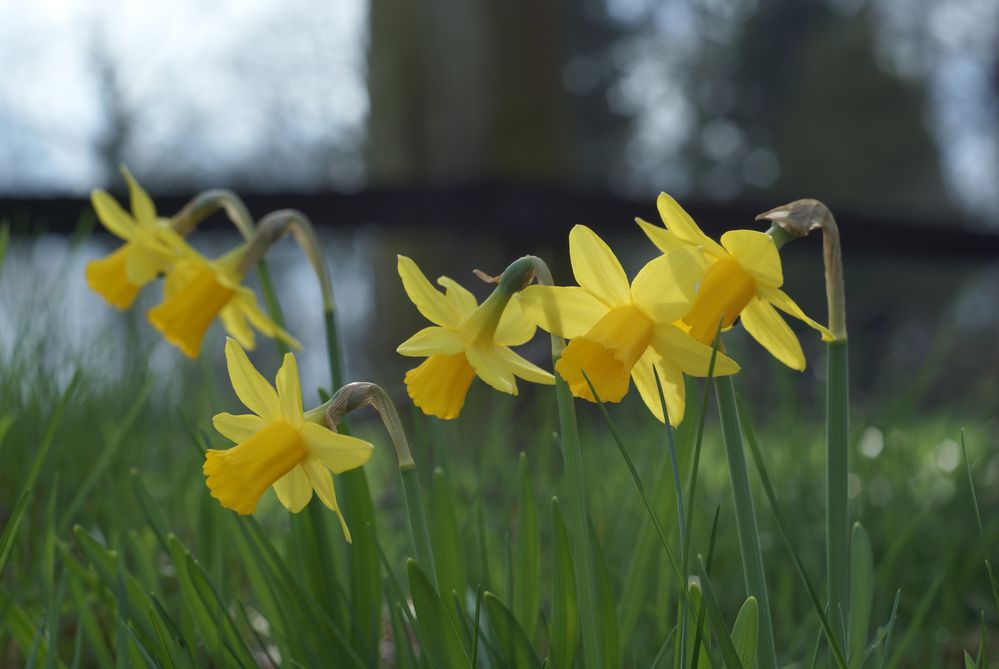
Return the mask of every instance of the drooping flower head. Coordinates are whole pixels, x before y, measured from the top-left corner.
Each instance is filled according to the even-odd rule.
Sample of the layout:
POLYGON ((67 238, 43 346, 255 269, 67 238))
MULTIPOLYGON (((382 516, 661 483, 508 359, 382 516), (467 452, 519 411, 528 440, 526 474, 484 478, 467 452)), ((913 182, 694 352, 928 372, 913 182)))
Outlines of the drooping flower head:
POLYGON ((473 294, 446 276, 438 279, 445 293, 434 287, 410 258, 399 255, 398 269, 405 291, 422 315, 435 324, 421 330, 400 345, 397 350, 401 355, 427 358, 423 363, 405 374, 405 384, 414 404, 427 414, 444 419, 457 418, 463 406, 468 389, 476 375, 497 390, 514 395, 518 393, 515 377, 540 384, 554 384, 553 376, 512 351, 509 347, 527 343, 537 329, 524 315, 514 295, 526 282, 532 265, 524 259, 516 261, 503 274, 499 284, 489 297, 479 306, 473 294))
POLYGON ((231 382, 238 397, 252 413, 239 415, 221 413, 213 417, 214 428, 237 445, 226 450, 208 450, 203 468, 210 494, 224 507, 242 514, 254 514, 260 498, 268 487, 273 487, 281 504, 294 514, 301 511, 310 500, 314 492, 325 505, 337 514, 346 540, 350 543, 350 533, 338 506, 331 473, 340 473, 362 466, 370 457, 374 446, 366 441, 334 432, 323 424, 324 414, 319 409, 304 413, 296 359, 287 353, 276 377, 276 389, 269 384, 252 365, 242 347, 234 339, 227 339, 225 351, 231 382))
POLYGON ((163 301, 147 313, 149 321, 170 342, 191 358, 197 357, 204 335, 216 316, 220 317, 227 332, 249 350, 256 344, 252 326, 267 336, 280 338, 297 349, 300 343, 263 313, 259 307, 254 292, 242 284, 243 274, 241 267, 247 245, 242 245, 233 251, 219 258, 211 260, 190 249, 175 263, 166 276, 163 301))
POLYGON ((782 363, 794 369, 803 370, 806 364, 799 340, 774 307, 801 320, 822 334, 823 340, 830 341, 834 338, 828 329, 808 317, 781 288, 783 281, 782 266, 777 248, 772 238, 765 233, 749 230, 733 230, 722 235, 720 244, 705 235, 678 203, 666 193, 661 193, 656 204, 666 227, 660 227, 637 218, 638 223, 657 247, 665 253, 684 248, 697 248, 697 261, 705 272, 690 310, 682 318, 682 323, 694 338, 707 344, 713 340, 720 320, 726 329, 739 317, 747 332, 782 363))
MULTIPOLYGON (((689 335, 674 323, 688 311, 694 297, 696 283, 701 274, 695 250, 680 248, 648 263, 630 283, 617 258, 607 244, 588 227, 577 224, 569 234, 570 261, 578 287, 530 286, 521 293, 521 302, 527 316, 548 332, 571 340, 555 367, 575 396, 595 402, 587 377, 602 401, 618 402, 625 396, 633 379, 647 406, 660 421, 664 419, 653 370, 655 365, 661 380, 671 423, 676 426, 683 418, 685 401, 683 375, 706 376, 712 349, 689 335)), ((719 352, 714 371, 715 375, 734 374, 740 367, 732 360, 719 352)))
POLYGON ((125 309, 132 305, 142 287, 161 273, 169 269, 178 258, 188 247, 180 235, 171 228, 170 220, 158 217, 153 202, 125 167, 121 169, 129 187, 131 213, 126 213, 114 198, 102 190, 94 190, 91 195, 91 201, 99 219, 106 229, 124 241, 123 245, 106 257, 87 263, 85 277, 89 287, 118 309, 125 309))

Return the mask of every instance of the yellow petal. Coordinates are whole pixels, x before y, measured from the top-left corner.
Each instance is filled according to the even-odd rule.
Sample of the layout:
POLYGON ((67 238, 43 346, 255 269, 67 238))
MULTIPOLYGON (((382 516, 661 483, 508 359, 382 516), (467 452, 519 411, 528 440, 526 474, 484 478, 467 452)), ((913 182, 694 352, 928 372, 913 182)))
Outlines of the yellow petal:
POLYGON ((733 256, 728 255, 714 261, 702 278, 696 297, 688 313, 684 315, 683 321, 689 328, 689 334, 695 339, 705 344, 709 344, 713 341, 720 322, 723 329, 730 327, 747 304, 755 297, 756 281, 733 256))
POLYGON ((280 339, 295 349, 302 349, 301 343, 289 333, 275 323, 259 308, 255 294, 248 288, 241 286, 237 291, 233 303, 259 331, 268 336, 280 339))
POLYGON ((691 244, 685 241, 664 227, 650 223, 640 218, 634 219, 649 238, 663 253, 667 253, 672 250, 691 246, 691 244))
POLYGON ((297 513, 304 509, 311 499, 313 492, 313 487, 303 467, 299 464, 278 480, 274 482, 273 487, 281 504, 292 513, 297 513))
POLYGON ((621 306, 630 303, 630 287, 625 273, 618 260, 608 245, 589 228, 583 225, 577 225, 570 231, 569 240, 570 258, 574 276, 578 284, 610 306, 621 306))
POLYGON ((536 324, 526 316, 520 302, 519 293, 513 296, 505 307, 493 337, 494 342, 502 346, 519 346, 532 339, 536 330, 536 324))
POLYGON ((660 422, 664 421, 662 406, 653 370, 653 364, 658 370, 671 426, 677 427, 683 419, 685 410, 685 387, 682 373, 676 366, 663 362, 658 353, 650 349, 636 365, 632 372, 632 379, 641 397, 649 410, 660 422))
POLYGON ((415 405, 425 413, 446 420, 453 419, 458 416, 464 403, 469 387, 476 375, 463 352, 452 355, 432 355, 417 367, 408 371, 404 378, 407 390, 415 405))
POLYGON ((801 309, 786 293, 779 289, 775 288, 764 288, 757 291, 760 298, 770 303, 774 306, 788 314, 802 321, 820 333, 824 342, 830 342, 835 341, 835 337, 829 329, 807 316, 801 309))
MULTIPOLYGON (((667 363, 674 365, 684 373, 693 376, 703 377, 707 375, 711 354, 713 348, 698 341, 674 325, 656 324, 652 340, 652 346, 667 363)), ((739 364, 720 351, 717 354, 714 370, 714 376, 732 375, 740 370, 739 364)))
POLYGON ((253 350, 255 346, 255 337, 253 329, 251 328, 243 311, 236 305, 231 302, 220 311, 219 316, 224 328, 228 335, 234 338, 245 350, 253 350))
POLYGON ((127 182, 130 195, 130 204, 132 212, 134 218, 140 225, 145 224, 155 223, 156 219, 156 212, 155 207, 151 199, 148 195, 139 185, 130 172, 126 167, 122 166, 121 170, 123 175, 127 182))
POLYGON ((133 218, 122 209, 120 205, 113 197, 103 190, 94 190, 91 194, 91 201, 98 218, 107 230, 123 240, 130 241, 136 233, 136 224, 133 218))
POLYGON ((404 356, 422 357, 437 354, 443 354, 448 355, 458 353, 464 350, 465 344, 456 330, 434 326, 430 326, 419 331, 397 347, 397 352, 404 356))
POLYGON ((664 192, 659 195, 657 202, 657 207, 661 217, 667 229, 681 239, 691 245, 702 246, 707 253, 716 256, 724 254, 724 249, 705 234, 696 224, 686 211, 670 196, 664 192))
POLYGON ((442 276, 437 279, 438 284, 445 288, 445 297, 462 319, 463 319, 472 313, 478 305, 477 300, 471 292, 452 279, 446 276, 442 276))
POLYGON ((338 474, 362 466, 370 459, 374 445, 361 439, 347 435, 336 433, 321 425, 310 422, 304 422, 300 427, 301 434, 310 456, 332 471, 338 474))
POLYGON ((499 347, 473 345, 467 348, 465 352, 467 360, 474 370, 476 375, 489 385, 495 389, 513 395, 518 395, 516 383, 513 372, 496 352, 499 347))
POLYGON ((632 284, 631 290, 633 302, 655 320, 662 322, 672 322, 680 318, 687 312, 695 297, 696 287, 704 273, 703 254, 697 249, 689 247, 675 250, 652 260, 641 269, 632 284))
POLYGON ((228 370, 233 387, 239 399, 249 409, 265 420, 269 421, 277 419, 280 415, 280 404, 276 391, 253 366, 242 347, 233 339, 227 338, 225 349, 228 370))
POLYGON ((532 363, 506 347, 501 346, 497 346, 495 350, 504 363, 512 372, 516 376, 530 382, 548 385, 554 385, 554 376, 550 373, 532 363))
POLYGON ((276 388, 279 400, 281 416, 292 425, 297 426, 301 425, 303 420, 303 411, 301 390, 297 362, 293 354, 285 353, 283 362, 276 375, 276 388))
POLYGON ((785 365, 800 371, 805 369, 806 364, 803 352, 796 336, 784 320, 770 304, 755 297, 743 311, 741 321, 746 331, 776 358, 785 365))
POLYGON ((398 272, 401 278, 406 293, 423 316, 437 325, 448 327, 455 327, 460 324, 462 317, 456 307, 438 290, 429 282, 414 262, 409 257, 398 255, 398 272))
POLYGON ((175 260, 175 254, 168 253, 157 246, 151 246, 143 241, 142 235, 137 235, 133 242, 129 244, 130 250, 126 270, 130 281, 139 285, 143 285, 154 279, 161 273, 169 269, 175 260))
POLYGON ((571 339, 586 333, 608 312, 608 307, 585 289, 577 287, 528 286, 519 295, 519 302, 527 317, 532 320, 545 330, 557 336, 571 339))
POLYGON ((213 321, 223 308, 230 303, 234 296, 232 289, 220 283, 218 274, 211 267, 204 265, 189 282, 182 286, 173 294, 166 297, 163 302, 147 312, 148 321, 162 333, 166 340, 181 349, 184 354, 192 358, 197 357, 205 334, 213 321))
POLYGON ((736 258, 741 266, 754 277, 758 285, 773 287, 779 287, 783 282, 782 268, 778 251, 775 244, 770 236, 762 232, 750 230, 732 230, 724 234, 721 238, 722 244, 729 253, 736 258))
POLYGON ((308 461, 302 465, 316 494, 325 506, 336 513, 347 544, 352 542, 351 535, 342 512, 339 507, 331 474, 322 464, 314 461, 308 461))
POLYGON ((266 421, 254 414, 233 415, 228 413, 221 413, 214 416, 212 422, 216 430, 226 438, 236 443, 247 441, 267 425, 266 421))

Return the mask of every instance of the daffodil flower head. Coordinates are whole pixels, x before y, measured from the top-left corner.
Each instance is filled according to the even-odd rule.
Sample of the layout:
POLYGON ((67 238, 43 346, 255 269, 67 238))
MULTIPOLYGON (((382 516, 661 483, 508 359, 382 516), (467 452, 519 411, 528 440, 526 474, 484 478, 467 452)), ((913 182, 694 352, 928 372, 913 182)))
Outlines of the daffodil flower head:
POLYGON ((401 355, 427 358, 423 363, 405 374, 405 383, 411 399, 424 413, 444 419, 457 418, 464 404, 468 389, 476 376, 495 389, 513 395, 518 395, 516 377, 535 383, 554 384, 553 376, 512 351, 509 347, 524 344, 533 337, 536 327, 524 315, 515 294, 526 284, 534 265, 524 257, 507 268, 494 292, 480 306, 471 292, 447 277, 437 279, 445 291, 435 288, 410 258, 399 255, 398 269, 405 291, 422 315, 436 325, 421 329, 396 349, 401 355))
POLYGON ((92 261, 86 265, 85 277, 89 287, 118 309, 125 309, 132 305, 142 287, 160 274, 169 269, 187 247, 182 237, 171 228, 170 220, 158 217, 153 202, 124 166, 122 172, 129 187, 131 213, 126 213, 114 198, 103 190, 94 190, 91 195, 91 201, 99 219, 106 229, 124 241, 123 245, 104 258, 92 261))
POLYGON ((191 358, 197 357, 204 335, 216 316, 220 318, 227 332, 249 350, 256 343, 252 326, 267 336, 280 338, 295 348, 301 347, 298 342, 263 313, 259 307, 254 292, 242 284, 243 274, 241 266, 247 248, 245 244, 218 259, 209 260, 190 248, 167 274, 164 287, 164 301, 147 312, 148 320, 170 342, 191 358))
POLYGON ((303 412, 301 390, 296 360, 291 353, 286 354, 276 377, 276 388, 271 386, 252 365, 242 347, 234 339, 227 339, 225 351, 231 382, 238 397, 252 413, 240 415, 221 413, 213 417, 214 429, 237 445, 226 450, 208 450, 203 468, 210 494, 224 507, 242 514, 253 514, 262 495, 269 487, 273 487, 280 503, 293 513, 301 511, 315 493, 326 506, 337 514, 346 540, 350 542, 350 533, 338 505, 331 473, 337 474, 362 466, 370 457, 374 446, 366 441, 332 431, 322 423, 324 415, 321 411, 303 412))
POLYGON ((783 281, 782 267, 778 250, 772 238, 763 232, 748 230, 733 230, 722 235, 720 244, 709 238, 673 198, 661 192, 656 205, 666 227, 660 227, 638 219, 638 223, 657 247, 665 253, 684 248, 698 249, 697 260, 704 274, 691 308, 682 318, 682 324, 694 338, 705 344, 713 341, 719 322, 727 329, 739 318, 748 333, 781 362, 794 369, 803 370, 806 364, 803 352, 796 336, 776 309, 798 318, 821 333, 823 340, 830 341, 834 338, 828 329, 807 316, 781 288, 783 281))
MULTIPOLYGON (((555 368, 575 396, 591 401, 596 399, 590 387, 591 382, 601 401, 618 402, 625 396, 633 380, 647 406, 660 421, 664 419, 653 370, 655 366, 662 381, 670 422, 676 426, 682 419, 685 405, 683 373, 705 377, 713 349, 691 337, 674 323, 687 312, 694 298, 696 282, 701 274, 695 249, 679 248, 644 265, 631 283, 610 247, 588 227, 578 224, 569 233, 569 248, 571 265, 578 286, 530 286, 521 293, 521 303, 529 318, 552 334, 570 339, 555 368)), ((734 374, 740 367, 732 360, 719 352, 714 374, 734 374)))

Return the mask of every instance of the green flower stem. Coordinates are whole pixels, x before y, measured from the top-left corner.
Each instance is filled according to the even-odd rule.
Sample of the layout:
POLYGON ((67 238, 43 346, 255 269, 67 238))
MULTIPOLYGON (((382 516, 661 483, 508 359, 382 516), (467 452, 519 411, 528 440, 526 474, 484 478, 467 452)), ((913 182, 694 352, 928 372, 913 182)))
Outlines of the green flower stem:
POLYGON ((787 204, 757 216, 757 220, 769 220, 785 239, 791 239, 807 235, 810 231, 819 230, 823 233, 823 254, 829 325, 834 340, 828 343, 826 388, 827 396, 827 538, 827 581, 830 615, 840 643, 845 645, 845 630, 849 625, 850 563, 848 489, 849 456, 848 452, 849 406, 848 353, 845 301, 845 287, 841 245, 838 227, 829 209, 822 203, 813 199, 804 199, 787 204))
MULTIPOLYGON (((601 666, 602 649, 597 606, 597 583, 594 576, 595 562, 591 547, 586 496, 586 487, 574 400, 567 384, 556 371, 555 376, 555 390, 563 454, 567 475, 568 500, 570 508, 570 528, 573 551, 578 567, 575 571, 579 601, 580 619, 584 661, 586 669, 596 669, 601 666)), ((550 286, 554 285, 550 271, 545 263, 539 258, 528 256, 532 260, 538 284, 550 286)), ((563 338, 552 335, 551 341, 553 368, 560 358, 564 347, 563 338)))
POLYGON ((759 538, 759 534, 747 470, 733 382, 730 376, 715 380, 715 384, 724 443, 729 467, 729 475, 736 514, 736 522, 747 594, 756 597, 759 603, 759 641, 757 656, 761 669, 774 669, 778 666, 765 576, 759 538))
POLYGON ((224 210, 228 217, 244 238, 248 240, 254 236, 255 226, 253 219, 241 198, 231 191, 220 189, 213 189, 201 193, 196 196, 176 215, 171 219, 174 230, 182 235, 187 235, 199 224, 217 211, 224 210))
POLYGON ((827 419, 826 430, 827 452, 827 572, 829 599, 829 612, 840 644, 846 644, 845 627, 849 617, 850 585, 849 573, 850 561, 848 495, 848 470, 849 389, 848 376, 848 344, 846 338, 828 343, 826 384, 827 392, 827 419))
POLYGON ((410 532, 417 559, 433 582, 437 577, 422 498, 422 494, 415 464, 401 420, 395 407, 388 395, 380 386, 365 382, 354 382, 340 388, 327 403, 315 411, 324 411, 327 426, 335 430, 347 414, 365 406, 371 406, 378 412, 396 450, 403 487, 410 532))

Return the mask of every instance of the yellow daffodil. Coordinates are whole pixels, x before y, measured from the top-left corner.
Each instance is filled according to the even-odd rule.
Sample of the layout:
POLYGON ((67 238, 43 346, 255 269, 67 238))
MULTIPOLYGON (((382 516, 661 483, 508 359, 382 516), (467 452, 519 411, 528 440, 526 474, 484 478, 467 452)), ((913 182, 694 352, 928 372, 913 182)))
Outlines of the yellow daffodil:
POLYGON ((323 424, 324 414, 320 409, 304 413, 296 359, 287 353, 276 377, 276 389, 269 384, 252 365, 242 347, 232 339, 227 339, 225 351, 231 382, 238 397, 253 414, 234 415, 224 412, 213 417, 213 425, 217 431, 238 445, 226 450, 208 450, 203 468, 210 494, 224 507, 242 514, 253 514, 260 498, 268 487, 273 487, 281 504, 294 514, 301 511, 315 493, 324 504, 338 515, 346 540, 350 542, 350 533, 338 506, 331 472, 336 474, 362 466, 370 458, 373 447, 369 442, 332 431, 323 424))
POLYGON ((472 381, 476 375, 495 389, 513 395, 518 393, 515 377, 540 384, 554 384, 554 377, 509 349, 530 340, 537 328, 527 320, 514 297, 514 292, 522 286, 530 265, 522 260, 506 271, 499 285, 480 306, 469 291, 447 277, 438 278, 438 283, 446 289, 443 293, 432 285, 410 258, 398 256, 398 269, 405 291, 422 315, 435 324, 417 332, 396 349, 401 355, 427 358, 422 364, 406 373, 405 382, 413 403, 427 414, 444 419, 455 419, 459 414, 472 381))
MULTIPOLYGON (((595 401, 584 372, 602 401, 617 402, 623 398, 633 380, 647 406, 659 420, 664 420, 653 371, 655 365, 661 380, 671 423, 677 425, 682 419, 685 405, 683 374, 706 376, 712 349, 691 337, 674 323, 688 311, 693 299, 695 282, 700 274, 695 250, 680 248, 648 263, 630 283, 617 258, 605 242, 586 226, 576 225, 569 234, 570 261, 578 287, 530 286, 521 293, 521 302, 526 314, 545 330, 570 340, 555 368, 577 397, 595 401)), ((714 372, 718 375, 734 374, 740 367, 732 360, 719 352, 714 372)))
POLYGON ((280 338, 296 348, 300 347, 298 342, 263 313, 259 307, 254 292, 241 284, 243 277, 240 267, 246 249, 245 245, 219 258, 211 261, 191 249, 176 262, 166 276, 163 302, 147 312, 148 320, 170 342, 192 359, 198 355, 204 334, 216 316, 220 317, 227 332, 248 349, 253 349, 255 340, 252 325, 265 335, 280 338))
POLYGON ((111 305, 119 309, 126 309, 133 303, 141 287, 163 272, 168 270, 187 246, 181 237, 171 228, 169 219, 158 218, 153 202, 125 168, 121 170, 128 184, 131 203, 131 214, 125 212, 115 199, 103 190, 94 190, 91 195, 92 204, 101 223, 113 234, 126 242, 110 255, 86 264, 85 275, 88 285, 111 305))
POLYGON ((660 227, 639 219, 638 223, 653 242, 666 254, 682 247, 699 249, 698 261, 704 273, 692 307, 682 318, 682 323, 699 342, 710 343, 714 338, 719 322, 728 329, 739 316, 747 332, 782 363, 794 369, 804 370, 806 362, 798 339, 776 309, 798 318, 821 333, 824 341, 832 341, 833 337, 829 330, 804 314, 798 305, 780 288, 783 283, 782 267, 777 247, 770 236, 762 232, 747 230, 735 230, 724 233, 719 244, 705 235, 692 219, 672 197, 661 192, 656 205, 666 227, 660 227))

